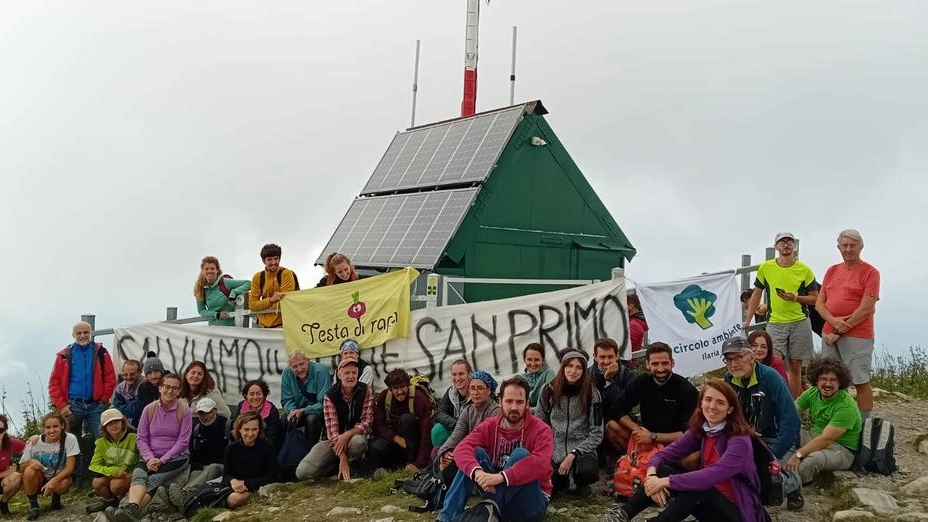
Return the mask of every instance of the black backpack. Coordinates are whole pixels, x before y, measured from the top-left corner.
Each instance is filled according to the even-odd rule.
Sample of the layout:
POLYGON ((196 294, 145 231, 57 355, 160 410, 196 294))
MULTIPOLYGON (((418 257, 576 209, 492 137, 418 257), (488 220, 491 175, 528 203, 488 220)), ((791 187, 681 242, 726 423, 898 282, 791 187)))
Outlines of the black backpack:
POLYGON ((501 522, 500 510, 495 502, 489 499, 485 499, 454 517, 453 522, 501 522))
MULTIPOLYGON (((760 485, 760 490, 752 488, 759 496, 763 506, 779 506, 783 504, 784 498, 784 488, 782 471, 778 460, 763 440, 757 435, 751 436, 753 458, 760 485)), ((750 483, 745 478, 745 482, 750 483)))
POLYGON ((449 485, 444 484, 440 470, 438 466, 439 459, 436 459, 426 468, 418 472, 410 479, 398 482, 395 486, 404 492, 424 500, 425 504, 421 506, 410 505, 408 508, 410 512, 421 513, 436 511, 443 507, 443 501, 449 485))
MULTIPOLYGON (((266 279, 266 271, 261 271, 259 281, 259 289, 263 296, 264 287, 266 279)), ((284 271, 289 269, 284 268, 280 268, 276 273, 276 279, 279 289, 281 285, 281 278, 284 271)), ((294 284, 294 291, 300 290, 300 287, 296 273, 294 271, 290 270, 293 276, 294 284)))
POLYGON ((862 472, 872 472, 889 476, 898 470, 894 455, 894 427, 892 423, 879 417, 871 417, 863 422, 859 444, 852 470, 862 472))
POLYGON ((225 507, 226 498, 233 492, 232 486, 224 486, 212 484, 205 484, 205 485, 185 498, 182 509, 184 517, 191 518, 202 508, 219 507, 225 507))

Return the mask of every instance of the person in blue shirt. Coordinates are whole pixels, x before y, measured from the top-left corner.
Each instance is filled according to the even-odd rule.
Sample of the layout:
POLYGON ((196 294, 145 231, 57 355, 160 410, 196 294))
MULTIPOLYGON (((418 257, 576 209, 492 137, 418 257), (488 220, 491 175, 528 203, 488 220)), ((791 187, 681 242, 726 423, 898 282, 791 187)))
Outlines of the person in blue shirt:
POLYGON ((305 426, 305 432, 311 443, 318 442, 324 425, 323 410, 324 396, 331 386, 331 378, 327 370, 323 365, 308 360, 304 353, 298 351, 289 355, 288 366, 283 372, 281 378, 281 403, 287 420, 300 426, 305 426))

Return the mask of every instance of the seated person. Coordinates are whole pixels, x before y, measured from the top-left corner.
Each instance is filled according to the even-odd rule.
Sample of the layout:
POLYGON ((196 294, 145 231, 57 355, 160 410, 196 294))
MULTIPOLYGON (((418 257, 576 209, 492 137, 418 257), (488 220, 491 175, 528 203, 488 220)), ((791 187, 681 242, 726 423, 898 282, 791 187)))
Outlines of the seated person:
POLYGON ((461 440, 487 418, 498 415, 500 411, 500 407, 495 397, 497 382, 489 373, 479 370, 471 373, 468 384, 469 392, 468 402, 462 409, 454 430, 445 442, 438 448, 436 455, 445 485, 451 485, 458 470, 453 457, 453 451, 461 440))
POLYGON ((402 369, 398 368, 389 372, 384 381, 387 388, 378 395, 375 405, 374 436, 370 442, 368 456, 372 467, 391 468, 405 464, 406 470, 414 472, 424 468, 428 464, 431 451, 432 408, 430 400, 426 392, 420 388, 410 386, 410 376, 402 369))
MULTIPOLYGON (((231 412, 215 382, 203 362, 193 361, 186 367, 182 376, 182 388, 180 398, 186 400, 192 411, 196 412, 198 401, 207 398, 211 399, 217 411, 218 415, 227 419, 231 417, 231 412)), ((198 420, 194 418, 194 425, 198 420)))
POLYGON ((246 411, 237 417, 233 425, 232 432, 233 441, 225 448, 224 469, 221 484, 232 486, 233 492, 226 498, 226 506, 231 510, 245 505, 252 492, 256 492, 259 488, 276 480, 277 476, 277 464, 276 451, 270 441, 263 437, 263 420, 256 411, 246 411))
POLYGON ((162 487, 158 491, 163 502, 183 513, 184 500, 186 495, 194 493, 206 483, 222 476, 226 448, 229 442, 229 434, 230 420, 219 415, 215 402, 211 399, 205 396, 198 403, 195 409, 197 420, 192 426, 190 444, 190 477, 183 486, 176 482, 170 483, 166 489, 162 487))
POLYGON ((37 520, 40 514, 37 496, 40 491, 46 497, 51 496, 51 510, 62 510, 61 495, 68 492, 72 484, 72 477, 80 451, 77 438, 72 434, 66 432, 66 420, 59 412, 50 412, 41 419, 43 434, 40 439, 29 443, 25 446, 20 460, 23 488, 30 504, 27 520, 37 520))
POLYGON ((142 517, 142 511, 150 502, 155 491, 180 477, 185 477, 189 470, 189 444, 192 428, 192 418, 190 409, 186 402, 178 398, 181 388, 181 378, 175 374, 167 374, 162 378, 160 388, 160 399, 146 406, 142 411, 137 437, 138 446, 141 458, 133 471, 126 504, 111 514, 117 522, 139 522, 142 517))
POLYGON ((686 432, 675 441, 655 454, 648 463, 647 476, 642 486, 638 487, 625 505, 615 507, 608 512, 604 520, 608 522, 627 522, 653 503, 665 508, 655 520, 671 522, 681 522, 691 515, 698 520, 725 522, 764 522, 766 513, 759 498, 760 482, 755 466, 751 438, 753 429, 744 418, 737 396, 731 386, 717 379, 711 379, 703 388, 699 396, 699 407, 693 415, 686 432), (697 470, 681 473, 677 467, 684 458, 699 451, 700 461, 697 470))
POLYGON ((241 390, 244 400, 240 402, 233 413, 232 422, 234 423, 237 416, 248 411, 258 412, 264 423, 263 434, 274 446, 279 451, 283 441, 283 432, 281 428, 279 412, 277 406, 267 400, 269 393, 269 388, 266 382, 260 379, 247 381, 241 390))
POLYGON ((13 437, 9 433, 9 419, 6 415, 0 414, 0 491, 2 495, 0 499, 0 515, 10 515, 8 503, 22 486, 22 476, 12 464, 13 454, 22 454, 26 444, 23 440, 13 437))
POLYGON ((98 501, 86 506, 85 511, 89 514, 102 511, 111 506, 115 508, 129 489, 132 471, 139 459, 139 452, 137 446, 137 435, 129 430, 128 421, 118 409, 112 408, 103 412, 101 416, 102 429, 100 438, 96 440, 94 453, 89 466, 90 473, 92 477, 92 488, 99 497, 98 501))
MULTIPOLYGON (((373 381, 374 377, 373 366, 360 358, 360 346, 353 338, 343 341, 340 347, 340 358, 348 357, 356 361, 359 367, 359 381, 368 385, 372 392, 375 392, 373 381)), ((337 382, 338 377, 336 373, 332 378, 333 383, 337 382)))
POLYGON ((578 496, 587 497, 592 493, 590 485, 599 479, 597 448, 603 439, 603 427, 602 404, 599 392, 595 388, 587 371, 587 355, 578 350, 568 349, 560 354, 561 364, 556 376, 543 390, 537 409, 537 417, 551 426, 554 437, 554 449, 551 462, 554 493, 568 491, 572 478, 578 496))
POLYGON ((543 346, 539 343, 530 343, 523 348, 522 356, 525 367, 522 376, 530 386, 529 402, 532 409, 536 408, 542 387, 554 378, 554 371, 549 368, 545 361, 545 351, 543 346))
POLYGON ((637 375, 629 384, 626 394, 626 408, 628 412, 636 405, 640 406, 641 424, 634 421, 628 413, 624 414, 619 422, 631 435, 637 444, 670 444, 683 435, 687 427, 688 420, 696 409, 699 392, 687 379, 673 372, 674 364, 671 347, 663 342, 650 343, 646 351, 646 359, 649 373, 637 375))
POLYGON ((297 466, 295 475, 298 480, 314 479, 330 474, 337 469, 339 478, 347 480, 351 478, 350 463, 364 456, 368 448, 367 436, 371 429, 374 418, 374 405, 373 394, 367 385, 358 381, 358 363, 350 358, 342 358, 337 369, 339 384, 329 389, 325 396, 323 409, 327 436, 325 440, 317 442, 297 466))
POLYGON ((112 402, 114 408, 120 411, 132 427, 137 426, 142 407, 137 398, 138 388, 143 381, 141 377, 142 367, 141 363, 136 360, 127 360, 122 364, 121 373, 122 380, 116 386, 112 402))
POLYGON ((595 362, 588 370, 594 385, 602 398, 604 426, 604 440, 600 447, 600 452, 603 456, 601 461, 605 462, 605 453, 616 452, 621 455, 627 450, 631 429, 623 426, 620 422, 621 418, 628 414, 626 402, 626 389, 637 374, 619 361, 619 348, 617 342, 610 338, 602 338, 595 341, 594 346, 594 358, 595 362))
POLYGON ((464 359, 457 359, 451 365, 451 375, 452 383, 435 406, 433 415, 434 425, 431 432, 432 447, 439 447, 443 444, 454 429, 457 420, 463 406, 468 398, 469 376, 473 370, 470 363, 464 359))
POLYGON ((529 386, 525 379, 518 375, 501 382, 501 413, 486 420, 460 442, 454 451, 454 460, 459 470, 446 494, 443 507, 437 517, 437 522, 450 522, 463 511, 474 485, 479 486, 481 497, 494 501, 499 509, 501 520, 517 520, 525 522, 536 522, 544 519, 552 489, 551 485, 553 437, 550 427, 532 414, 528 404, 529 386))
POLYGON ((756 361, 772 368, 782 377, 785 383, 789 384, 789 378, 782 359, 772 348, 773 342, 769 334, 764 330, 755 330, 749 334, 747 340, 755 356, 756 361))
POLYGON ((849 470, 853 464, 862 427, 861 415, 856 402, 846 391, 852 382, 850 372, 842 362, 831 358, 816 358, 808 368, 808 380, 811 386, 796 399, 796 406, 801 411, 809 411, 812 421, 812 430, 801 430, 801 447, 789 458, 786 470, 798 470, 803 484, 809 484, 819 472, 828 471, 849 470))
POLYGON ((331 385, 328 371, 323 365, 309 360, 303 352, 297 351, 288 355, 288 368, 284 368, 281 378, 281 400, 284 413, 288 422, 295 423, 299 426, 304 426, 307 437, 311 443, 319 440, 323 427, 323 398, 331 385))
POLYGON ((146 380, 139 384, 136 395, 138 402, 140 411, 149 404, 159 399, 161 380, 165 374, 165 370, 163 364, 154 352, 149 352, 143 366, 143 374, 146 380))

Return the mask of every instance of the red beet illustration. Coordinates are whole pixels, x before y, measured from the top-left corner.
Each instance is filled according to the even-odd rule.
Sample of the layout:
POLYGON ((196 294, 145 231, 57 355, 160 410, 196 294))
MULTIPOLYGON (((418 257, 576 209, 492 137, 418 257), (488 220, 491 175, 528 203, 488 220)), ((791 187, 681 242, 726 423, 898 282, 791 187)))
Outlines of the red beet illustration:
POLYGON ((349 307, 347 313, 348 316, 357 320, 360 327, 361 325, 361 318, 366 312, 366 304, 362 301, 359 300, 360 296, 360 292, 353 292, 352 297, 353 303, 349 307))

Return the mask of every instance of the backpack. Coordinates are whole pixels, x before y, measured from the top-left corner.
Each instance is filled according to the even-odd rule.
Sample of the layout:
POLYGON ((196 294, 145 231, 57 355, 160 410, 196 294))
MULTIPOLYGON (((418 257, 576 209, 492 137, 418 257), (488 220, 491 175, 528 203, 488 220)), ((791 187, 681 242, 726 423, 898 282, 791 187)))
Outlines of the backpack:
MULTIPOLYGON (((263 294, 264 287, 266 279, 266 271, 262 270, 260 274, 259 283, 259 291, 263 294)), ((279 289, 281 285, 281 278, 284 271, 289 269, 284 268, 280 268, 276 273, 276 279, 279 289)), ((296 273, 294 271, 290 270, 293 276, 294 284, 294 290, 300 290, 300 287, 296 273)))
POLYGON ((453 522, 501 522, 500 510, 498 506, 493 500, 485 499, 454 517, 453 522))
POLYGON ((282 423, 285 431, 283 441, 277 455, 278 467, 282 478, 287 479, 295 478, 295 472, 297 467, 302 460, 309 452, 312 446, 305 434, 297 427, 296 422, 291 421, 282 423))
POLYGON ((852 467, 854 471, 878 473, 889 476, 898 470, 894 455, 894 425, 887 420, 877 417, 870 417, 863 422, 858 449, 856 453, 854 463, 852 467))
MULTIPOLYGON (((764 441, 757 435, 751 436, 753 458, 760 485, 760 490, 751 487, 759 496, 763 506, 781 506, 784 500, 784 493, 783 474, 788 472, 781 470, 780 463, 764 441)), ((738 475, 749 485, 749 481, 742 475, 738 475)))
POLYGON ((397 481, 396 486, 405 493, 416 496, 425 501, 423 506, 408 506, 409 512, 422 513, 436 511, 442 508, 444 497, 447 491, 448 485, 444 484, 437 460, 424 469, 418 472, 410 479, 403 481, 397 481))
POLYGON ((219 279, 218 286, 221 292, 228 298, 230 297, 231 291, 225 283, 225 279, 231 279, 231 276, 227 274, 222 274, 219 279))
POLYGON ((635 490, 644 482, 650 458, 664 447, 663 444, 639 444, 630 438, 626 453, 617 461, 614 473, 614 490, 616 495, 623 497, 631 497, 635 490))
MULTIPOLYGON (((429 377, 418 373, 410 378, 409 391, 407 400, 408 404, 409 414, 415 414, 414 403, 417 388, 423 390, 426 394, 429 400, 430 405, 434 408, 435 402, 435 392, 430 385, 429 377)), ((388 389, 385 398, 385 409, 389 412, 392 404, 393 394, 388 389)))
POLYGON ((232 486, 225 486, 210 484, 206 484, 185 498, 182 508, 183 515, 187 518, 193 518, 199 509, 204 508, 217 507, 224 508, 226 499, 233 491, 232 486))

